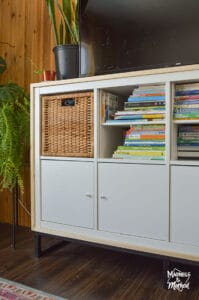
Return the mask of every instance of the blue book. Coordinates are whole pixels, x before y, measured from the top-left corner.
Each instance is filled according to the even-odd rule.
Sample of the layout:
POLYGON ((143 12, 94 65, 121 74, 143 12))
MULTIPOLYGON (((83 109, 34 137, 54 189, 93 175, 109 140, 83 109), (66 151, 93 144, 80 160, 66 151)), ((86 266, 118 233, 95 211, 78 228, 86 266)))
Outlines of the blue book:
POLYGON ((165 93, 165 89, 163 88, 158 88, 160 87, 153 89, 148 88, 150 89, 145 88, 147 89, 139 89, 141 88, 135 89, 133 90, 133 94, 140 94, 138 95, 143 94, 152 94, 157 93, 155 94, 160 93, 165 93))
POLYGON ((199 132, 199 125, 180 125, 179 128, 179 132, 199 132))
POLYGON ((175 101, 174 104, 177 105, 188 105, 195 104, 199 104, 199 99, 197 100, 198 99, 194 100, 185 100, 175 101))
POLYGON ((174 113, 184 113, 197 112, 198 113, 199 112, 199 108, 192 108, 186 107, 188 108, 174 108, 174 113))
POLYGON ((137 97, 130 96, 128 99, 128 102, 135 102, 150 101, 165 101, 165 96, 147 96, 141 97, 143 96, 137 97))
MULTIPOLYGON (((118 119, 120 120, 115 119, 113 120, 106 120, 106 124, 123 123, 121 122, 125 123, 129 122, 128 121, 132 123, 134 122, 131 120, 122 120, 118 119)), ((143 119, 140 121, 144 123, 148 122, 148 119, 143 119)))
POLYGON ((135 120, 139 119, 143 119, 143 116, 141 115, 124 115, 122 116, 117 116, 116 115, 115 120, 134 120, 137 119, 135 120))
POLYGON ((199 146, 199 143, 185 142, 177 142, 177 145, 180 146, 199 146))
POLYGON ((164 146, 165 144, 165 142, 161 142, 157 141, 159 142, 146 141, 140 142, 142 141, 125 141, 124 144, 124 146, 164 146))
POLYGON ((199 96, 199 90, 184 90, 180 91, 176 91, 175 95, 176 93, 176 96, 180 96, 193 95, 197 95, 198 94, 199 96))
POLYGON ((165 134, 165 131, 151 131, 147 130, 149 131, 133 131, 129 134, 126 135, 130 136, 145 135, 154 135, 161 134, 165 134))

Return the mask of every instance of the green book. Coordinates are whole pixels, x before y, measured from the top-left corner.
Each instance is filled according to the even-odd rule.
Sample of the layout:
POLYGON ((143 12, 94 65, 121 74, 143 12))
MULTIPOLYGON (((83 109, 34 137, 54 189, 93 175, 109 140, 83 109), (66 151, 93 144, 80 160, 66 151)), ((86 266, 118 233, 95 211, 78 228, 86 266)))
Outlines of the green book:
POLYGON ((161 147, 162 146, 148 146, 150 147, 144 146, 118 146, 117 149, 120 150, 158 150, 163 151, 165 150, 165 146, 161 147))

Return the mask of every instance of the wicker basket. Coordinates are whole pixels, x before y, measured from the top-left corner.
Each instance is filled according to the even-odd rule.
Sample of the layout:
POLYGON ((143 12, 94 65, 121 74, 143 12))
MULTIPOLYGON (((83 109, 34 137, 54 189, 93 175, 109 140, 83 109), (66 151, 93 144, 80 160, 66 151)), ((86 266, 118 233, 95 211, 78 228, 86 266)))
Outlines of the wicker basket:
POLYGON ((42 96, 42 125, 41 152, 43 156, 55 156, 78 157, 93 157, 94 154, 93 111, 94 102, 93 97, 93 92, 83 92, 81 93, 76 93, 47 96, 42 96))

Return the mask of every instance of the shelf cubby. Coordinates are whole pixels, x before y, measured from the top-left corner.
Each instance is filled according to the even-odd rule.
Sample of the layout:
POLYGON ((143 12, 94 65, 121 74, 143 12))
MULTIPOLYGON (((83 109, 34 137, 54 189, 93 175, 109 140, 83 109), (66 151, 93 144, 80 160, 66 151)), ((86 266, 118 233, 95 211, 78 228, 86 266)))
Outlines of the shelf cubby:
POLYGON ((165 159, 165 127, 166 123, 165 116, 166 109, 165 102, 165 84, 158 84, 156 85, 125 86, 115 88, 105 89, 100 91, 100 129, 99 157, 100 159, 107 158, 134 160, 154 160, 161 161, 165 159), (113 104, 109 99, 111 97, 117 97, 117 105, 113 104), (106 107, 110 104, 110 108, 106 107), (105 111, 111 112, 110 114, 105 111))
POLYGON ((174 88, 173 99, 173 112, 172 110, 173 118, 173 125, 172 127, 174 132, 173 135, 173 145, 172 159, 185 160, 199 160, 199 82, 186 82, 184 83, 176 83, 174 88))

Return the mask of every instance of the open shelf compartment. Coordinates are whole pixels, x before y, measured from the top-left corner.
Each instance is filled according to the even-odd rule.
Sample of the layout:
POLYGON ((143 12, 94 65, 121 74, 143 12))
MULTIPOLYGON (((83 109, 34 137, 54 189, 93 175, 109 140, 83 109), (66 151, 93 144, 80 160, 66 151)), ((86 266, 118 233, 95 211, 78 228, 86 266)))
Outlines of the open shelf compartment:
POLYGON ((189 161, 199 160, 199 82, 191 81, 193 82, 180 82, 175 84, 174 86, 172 106, 173 108, 172 112, 173 116, 172 135, 172 150, 171 159, 174 160, 191 160, 189 161))
POLYGON ((165 117, 166 106, 165 95, 165 84, 149 84, 147 85, 122 86, 120 87, 106 88, 99 91, 99 110, 100 114, 99 118, 100 122, 99 131, 99 158, 112 159, 140 160, 163 161, 165 160, 165 128, 166 124, 165 117))

